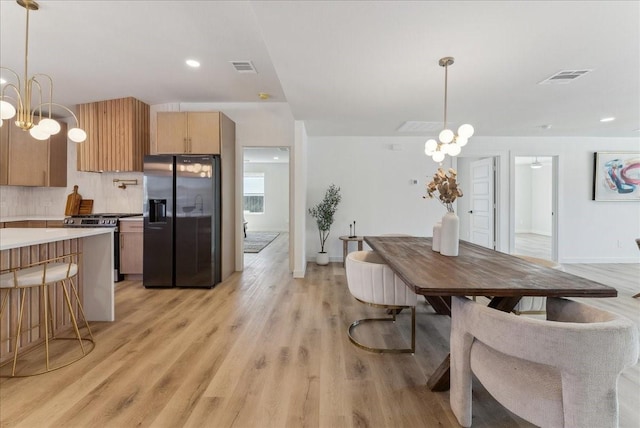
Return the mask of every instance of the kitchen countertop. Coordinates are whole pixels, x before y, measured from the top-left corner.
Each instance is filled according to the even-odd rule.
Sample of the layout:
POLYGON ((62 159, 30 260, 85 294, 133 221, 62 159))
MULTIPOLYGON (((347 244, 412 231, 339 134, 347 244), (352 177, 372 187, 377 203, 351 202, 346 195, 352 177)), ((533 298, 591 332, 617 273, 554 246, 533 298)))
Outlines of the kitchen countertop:
POLYGON ((63 221, 65 217, 64 215, 45 215, 47 216, 39 215, 21 215, 19 216, 12 216, 0 217, 0 222, 26 221, 30 220, 37 221, 63 221))
POLYGON ((0 250, 4 250, 23 247, 45 243, 54 242, 63 240, 81 238, 103 234, 113 234, 113 228, 7 228, 5 229, 0 229, 0 250))

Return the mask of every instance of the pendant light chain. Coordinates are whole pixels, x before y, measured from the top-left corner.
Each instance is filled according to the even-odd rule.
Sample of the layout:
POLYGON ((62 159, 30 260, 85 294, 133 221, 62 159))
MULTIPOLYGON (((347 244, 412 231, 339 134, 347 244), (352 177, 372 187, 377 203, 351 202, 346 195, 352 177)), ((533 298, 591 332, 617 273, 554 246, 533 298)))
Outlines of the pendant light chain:
POLYGON ((448 64, 449 66, 448 60, 445 64, 445 80, 444 101, 444 128, 447 129, 447 100, 448 90, 447 92, 448 84, 448 64))
POLYGON ((447 128, 448 120, 447 114, 448 106, 448 66, 454 63, 454 57, 444 57, 439 60, 438 64, 445 68, 444 110, 444 128, 438 135, 438 142, 434 139, 429 139, 425 144, 425 154, 431 157, 436 162, 442 163, 446 155, 456 156, 461 153, 461 148, 467 144, 469 138, 473 135, 474 131, 473 126, 466 124, 459 126, 457 134, 447 128))

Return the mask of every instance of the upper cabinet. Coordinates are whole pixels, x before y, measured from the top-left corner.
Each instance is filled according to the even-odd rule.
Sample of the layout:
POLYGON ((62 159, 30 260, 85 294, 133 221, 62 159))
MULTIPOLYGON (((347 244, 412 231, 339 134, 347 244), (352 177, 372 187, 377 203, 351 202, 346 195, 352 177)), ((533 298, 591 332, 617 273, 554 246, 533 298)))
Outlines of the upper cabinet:
POLYGON ((86 130, 87 138, 85 142, 78 144, 77 170, 82 171, 98 172, 109 171, 143 171, 144 156, 149 154, 150 142, 150 110, 148 105, 132 97, 78 105, 78 109, 80 125, 86 130))
POLYGON ((222 142, 226 138, 230 138, 228 134, 228 123, 234 123, 221 112, 157 112, 157 128, 155 154, 220 154, 222 142))
POLYGON ((67 134, 65 122, 60 122, 61 128, 60 132, 45 140, 37 140, 31 137, 29 133, 7 121, 5 125, 0 128, 0 185, 11 185, 49 187, 67 187, 67 134))

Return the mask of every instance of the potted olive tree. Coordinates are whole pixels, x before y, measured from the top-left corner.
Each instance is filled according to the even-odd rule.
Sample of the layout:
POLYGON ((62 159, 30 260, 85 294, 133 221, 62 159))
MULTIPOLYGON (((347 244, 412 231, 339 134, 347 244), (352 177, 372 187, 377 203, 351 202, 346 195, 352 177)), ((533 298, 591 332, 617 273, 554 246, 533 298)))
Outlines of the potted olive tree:
POLYGON ((337 209, 337 206, 341 200, 340 188, 332 184, 331 184, 325 193, 323 200, 315 206, 309 209, 309 214, 316 219, 317 224, 319 231, 321 249, 317 256, 316 261, 318 265, 327 265, 329 261, 328 253, 324 249, 326 241, 329 235, 331 226, 334 221, 334 215, 337 209))

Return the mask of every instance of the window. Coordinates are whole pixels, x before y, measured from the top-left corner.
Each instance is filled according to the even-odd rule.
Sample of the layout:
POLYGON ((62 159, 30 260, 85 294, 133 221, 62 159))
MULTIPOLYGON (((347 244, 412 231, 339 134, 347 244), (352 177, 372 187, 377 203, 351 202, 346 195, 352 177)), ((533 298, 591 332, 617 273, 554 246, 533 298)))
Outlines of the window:
POLYGON ((244 211, 247 211, 251 213, 264 213, 264 173, 244 173, 244 211))

